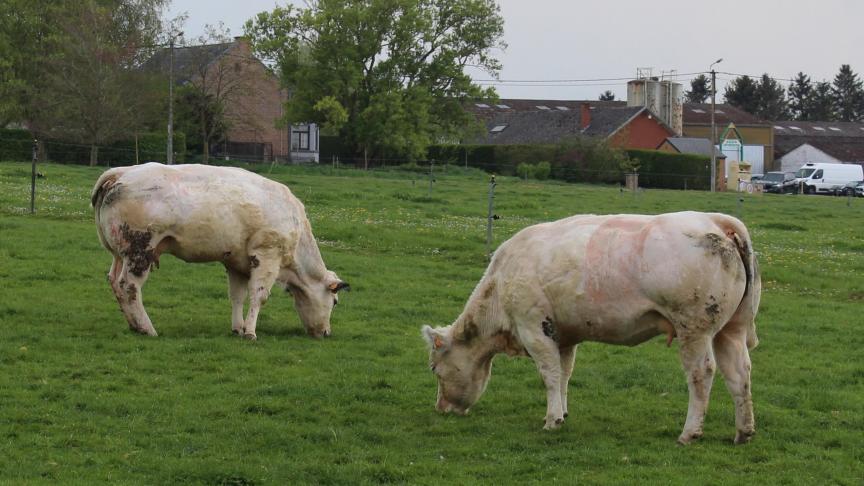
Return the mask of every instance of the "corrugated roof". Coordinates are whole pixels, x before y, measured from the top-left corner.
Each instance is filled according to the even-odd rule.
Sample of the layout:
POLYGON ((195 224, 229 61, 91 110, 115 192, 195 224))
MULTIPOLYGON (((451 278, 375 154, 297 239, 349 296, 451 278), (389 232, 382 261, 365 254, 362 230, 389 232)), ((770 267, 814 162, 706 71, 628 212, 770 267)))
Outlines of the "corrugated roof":
MULTIPOLYGON (((686 153, 702 155, 709 157, 711 156, 711 149, 712 145, 709 139, 688 137, 670 137, 665 140, 681 153, 686 153)), ((716 158, 726 158, 726 156, 715 147, 714 151, 716 158)))
MULTIPOLYGON (((725 126, 731 123, 743 126, 751 125, 762 126, 770 126, 771 123, 764 121, 753 115, 728 104, 715 104, 715 124, 719 126, 725 126)), ((711 121, 711 107, 710 103, 684 103, 683 108, 683 125, 710 125, 711 121)))
POLYGON ((793 121, 774 121, 775 136, 808 137, 841 137, 864 138, 864 123, 848 122, 815 122, 793 121))

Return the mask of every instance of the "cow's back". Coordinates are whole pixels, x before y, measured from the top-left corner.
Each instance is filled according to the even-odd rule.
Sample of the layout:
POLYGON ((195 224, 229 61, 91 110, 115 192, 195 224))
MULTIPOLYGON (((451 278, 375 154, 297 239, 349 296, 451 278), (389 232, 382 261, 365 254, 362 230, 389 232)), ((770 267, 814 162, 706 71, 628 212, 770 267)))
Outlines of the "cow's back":
POLYGON ((166 166, 155 162, 138 166, 114 169, 102 177, 94 190, 94 203, 101 234, 110 241, 110 236, 119 226, 147 232, 160 239, 170 238, 170 252, 188 261, 216 261, 231 252, 242 252, 248 239, 257 232, 267 231, 278 237, 289 238, 305 225, 304 208, 285 186, 240 168, 188 165, 166 166))

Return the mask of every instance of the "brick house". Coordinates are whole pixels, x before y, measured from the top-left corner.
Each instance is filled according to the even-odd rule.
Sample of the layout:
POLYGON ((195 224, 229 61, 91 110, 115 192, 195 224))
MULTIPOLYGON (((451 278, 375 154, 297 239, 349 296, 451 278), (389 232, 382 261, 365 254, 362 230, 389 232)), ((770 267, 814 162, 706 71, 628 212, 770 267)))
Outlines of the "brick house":
MULTIPOLYGON (((319 161, 319 133, 316 124, 297 124, 290 127, 278 127, 278 121, 283 117, 283 106, 288 98, 287 91, 281 88, 278 78, 259 60, 254 57, 248 40, 236 36, 233 42, 186 47, 174 47, 174 74, 175 84, 180 86, 192 84, 200 88, 223 103, 228 127, 224 139, 210 147, 211 155, 225 159, 295 161, 319 161)), ((144 69, 154 70, 166 75, 170 72, 170 49, 161 49, 145 64, 144 69)))

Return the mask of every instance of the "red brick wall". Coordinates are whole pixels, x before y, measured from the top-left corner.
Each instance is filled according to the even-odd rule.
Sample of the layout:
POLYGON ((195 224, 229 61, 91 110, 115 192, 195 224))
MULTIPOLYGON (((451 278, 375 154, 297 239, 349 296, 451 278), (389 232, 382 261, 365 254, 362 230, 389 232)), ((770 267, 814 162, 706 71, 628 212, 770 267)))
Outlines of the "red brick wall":
POLYGON ((220 66, 211 68, 211 77, 217 76, 216 71, 220 69, 225 83, 233 83, 234 92, 226 98, 226 117, 230 125, 227 135, 228 142, 245 142, 268 143, 272 148, 272 156, 286 157, 290 149, 287 128, 276 128, 276 122, 282 117, 282 106, 287 97, 284 91, 280 89, 278 79, 259 61, 253 57, 248 41, 237 39, 234 46, 220 58, 220 66))

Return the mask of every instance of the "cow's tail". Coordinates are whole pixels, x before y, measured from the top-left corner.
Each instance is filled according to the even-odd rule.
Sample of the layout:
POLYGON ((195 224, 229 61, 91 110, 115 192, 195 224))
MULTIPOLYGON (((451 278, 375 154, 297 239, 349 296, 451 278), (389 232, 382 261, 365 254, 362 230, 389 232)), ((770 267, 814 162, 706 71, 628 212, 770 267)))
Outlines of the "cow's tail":
POLYGON ((106 171, 99 176, 91 192, 91 204, 94 210, 94 214, 97 228, 97 233, 101 242, 106 248, 111 249, 102 233, 100 222, 100 212, 105 196, 111 188, 117 184, 117 180, 121 177, 126 168, 114 168, 106 171))
POLYGON ((727 237, 734 242, 743 263, 746 275, 746 285, 744 294, 735 315, 739 319, 745 322, 747 326, 747 345, 749 349, 755 348, 759 343, 755 327, 755 317, 758 311, 761 295, 761 277, 756 256, 749 233, 745 225, 739 219, 726 215, 717 215, 716 222, 723 230, 727 237))

